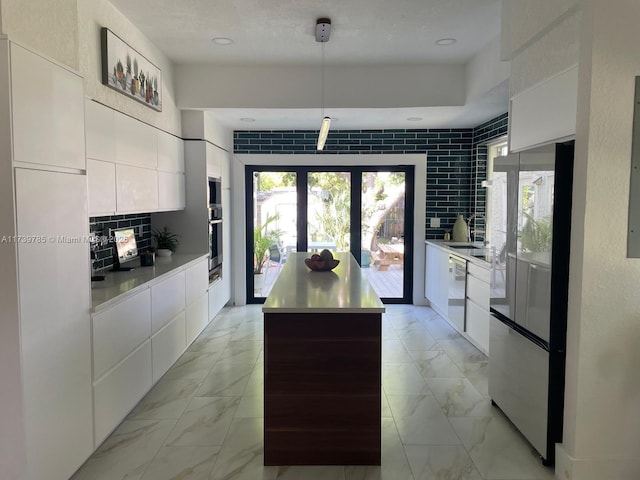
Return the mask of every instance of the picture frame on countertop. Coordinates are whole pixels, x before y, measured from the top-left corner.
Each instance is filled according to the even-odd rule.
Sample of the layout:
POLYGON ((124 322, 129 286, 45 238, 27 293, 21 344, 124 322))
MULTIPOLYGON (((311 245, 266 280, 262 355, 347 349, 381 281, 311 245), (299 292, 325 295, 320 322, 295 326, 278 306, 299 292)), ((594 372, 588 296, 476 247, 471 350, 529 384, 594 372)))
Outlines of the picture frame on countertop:
POLYGON ((106 27, 101 27, 101 49, 102 83, 107 86, 158 111, 162 111, 162 73, 160 69, 136 50, 106 27))

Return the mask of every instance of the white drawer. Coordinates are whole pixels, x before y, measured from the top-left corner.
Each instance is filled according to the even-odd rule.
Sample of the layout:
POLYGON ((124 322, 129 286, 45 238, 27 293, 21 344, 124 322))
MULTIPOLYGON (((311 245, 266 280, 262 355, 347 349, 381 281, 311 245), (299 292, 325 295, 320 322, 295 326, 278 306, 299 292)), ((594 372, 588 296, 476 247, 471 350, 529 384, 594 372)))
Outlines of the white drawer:
POLYGON ((485 282, 490 283, 490 268, 484 268, 470 261, 467 264, 467 273, 485 282))
POLYGON ((152 316, 152 335, 157 332, 185 308, 185 272, 181 271, 151 288, 152 316))
POLYGON ((206 293, 209 285, 208 270, 208 263, 207 258, 194 265, 185 270, 186 282, 186 305, 189 305, 206 293))
POLYGON ((481 307, 471 300, 467 300, 466 305, 466 332, 481 348, 485 354, 489 355, 489 326, 490 324, 489 319, 490 315, 488 310, 481 307))
POLYGON ((148 340, 126 358, 123 362, 94 384, 94 446, 97 447, 121 421, 143 396, 148 392, 152 385, 151 356, 151 342, 148 340))
POLYGON ((487 312, 489 311, 490 297, 490 288, 489 284, 477 278, 467 274, 466 296, 472 300, 487 312))
POLYGON ((151 336, 151 310, 150 293, 148 289, 98 314, 94 315, 92 319, 93 331, 93 356, 94 362, 93 377, 95 381, 137 347, 151 336))
POLYGON ((516 426, 540 453, 546 454, 549 371, 549 354, 545 351, 492 316, 490 320, 489 391, 489 395, 516 426))
POLYGON ((195 300, 191 305, 187 307, 186 314, 186 341, 187 345, 191 344, 208 324, 208 296, 206 290, 205 293, 201 295, 199 299, 195 300))
POLYGON ((151 339, 152 348, 153 382, 155 384, 182 354, 186 347, 186 337, 185 314, 183 311, 173 320, 155 335, 151 339))

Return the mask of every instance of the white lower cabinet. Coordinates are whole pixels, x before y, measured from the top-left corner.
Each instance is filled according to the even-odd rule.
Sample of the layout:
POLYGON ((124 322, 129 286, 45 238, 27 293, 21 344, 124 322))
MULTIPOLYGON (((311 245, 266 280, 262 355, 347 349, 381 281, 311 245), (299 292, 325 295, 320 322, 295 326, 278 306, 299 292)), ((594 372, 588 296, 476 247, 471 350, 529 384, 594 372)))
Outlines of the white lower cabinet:
POLYGON ((151 287, 152 315, 152 335, 157 332, 180 312, 184 310, 185 306, 185 273, 182 271, 151 287))
POLYGON ((152 361, 153 383, 156 383, 179 357, 184 351, 186 347, 186 340, 185 313, 183 310, 177 317, 172 320, 151 338, 152 352, 152 361))
POLYGON ((94 379, 99 378, 134 349, 150 337, 151 333, 151 308, 150 291, 147 289, 109 309, 93 316, 92 324, 93 328, 93 335, 94 379))
POLYGON ((206 326, 209 322, 208 311, 208 296, 206 292, 197 299, 186 309, 186 339, 188 345, 193 342, 206 326))
POLYGON ((489 319, 490 315, 489 311, 490 295, 490 270, 468 262, 466 284, 466 333, 468 338, 485 354, 489 355, 489 319))
POLYGON ((127 414, 148 391, 152 385, 152 364, 151 341, 147 340, 118 364, 115 368, 94 383, 94 417, 95 447, 99 446, 127 414))
POLYGON ((449 256, 447 252, 428 243, 426 247, 425 286, 425 296, 430 302, 433 309, 442 316, 447 317, 448 303, 448 288, 449 266, 449 256))
POLYGON ((136 405, 149 390, 167 371, 208 323, 208 260, 204 258, 185 268, 178 268, 166 278, 162 279, 117 303, 92 315, 94 426, 94 448, 98 447, 136 405), (185 307, 185 292, 189 292, 190 304, 185 307))

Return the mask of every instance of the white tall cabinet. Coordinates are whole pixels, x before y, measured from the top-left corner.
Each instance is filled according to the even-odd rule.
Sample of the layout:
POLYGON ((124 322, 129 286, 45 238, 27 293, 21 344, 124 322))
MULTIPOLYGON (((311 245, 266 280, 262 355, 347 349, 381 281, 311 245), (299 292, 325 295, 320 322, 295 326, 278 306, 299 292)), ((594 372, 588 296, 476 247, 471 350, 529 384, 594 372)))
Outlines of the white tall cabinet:
POLYGON ((67 480, 91 453, 93 433, 91 371, 89 253, 84 239, 88 233, 87 190, 84 149, 83 81, 77 74, 6 39, 0 39, 0 209, 0 264, 3 270, 0 280, 2 319, 0 323, 0 462, 3 478, 22 480, 67 480))

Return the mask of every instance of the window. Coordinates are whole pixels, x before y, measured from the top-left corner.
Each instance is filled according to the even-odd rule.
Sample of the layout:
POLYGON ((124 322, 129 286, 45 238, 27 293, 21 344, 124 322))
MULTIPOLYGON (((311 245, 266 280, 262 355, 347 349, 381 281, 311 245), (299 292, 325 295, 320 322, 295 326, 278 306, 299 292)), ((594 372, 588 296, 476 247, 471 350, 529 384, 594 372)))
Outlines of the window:
POLYGON ((486 208, 485 217, 485 241, 495 246, 500 247, 504 241, 504 237, 505 233, 498 230, 496 225, 492 225, 492 219, 498 211, 502 208, 503 200, 495 191, 494 183, 506 183, 506 174, 500 174, 496 175, 494 172, 494 158, 508 155, 508 142, 502 138, 499 142, 486 146, 488 147, 487 156, 487 180, 481 183, 485 191, 485 204, 486 208))

